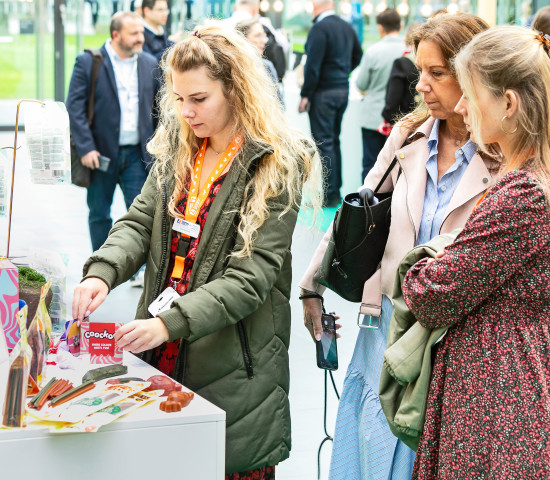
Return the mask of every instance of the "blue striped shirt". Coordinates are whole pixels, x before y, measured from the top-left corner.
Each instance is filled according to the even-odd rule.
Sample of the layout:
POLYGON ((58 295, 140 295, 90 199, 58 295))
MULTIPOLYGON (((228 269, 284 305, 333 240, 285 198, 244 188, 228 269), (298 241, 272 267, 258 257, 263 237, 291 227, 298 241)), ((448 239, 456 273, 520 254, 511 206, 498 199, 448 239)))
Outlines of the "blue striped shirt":
POLYGON ((438 182, 437 156, 438 152, 438 137, 440 120, 436 119, 428 139, 429 155, 426 163, 427 179, 421 222, 416 245, 424 244, 440 233, 441 226, 446 215, 448 206, 457 186, 470 162, 477 150, 477 145, 470 140, 455 152, 455 162, 438 182))

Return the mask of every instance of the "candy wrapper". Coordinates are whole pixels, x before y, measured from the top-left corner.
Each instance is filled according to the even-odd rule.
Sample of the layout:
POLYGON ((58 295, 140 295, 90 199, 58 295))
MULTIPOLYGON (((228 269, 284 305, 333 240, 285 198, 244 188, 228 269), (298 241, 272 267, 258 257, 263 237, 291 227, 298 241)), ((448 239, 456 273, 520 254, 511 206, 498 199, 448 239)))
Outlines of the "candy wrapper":
POLYGON ((88 348, 89 344, 87 332, 89 331, 90 325, 89 317, 86 317, 81 321, 80 326, 80 355, 88 354, 89 352, 88 348))
POLYGON ((140 392, 149 386, 149 382, 131 381, 125 384, 119 384, 115 385, 102 383, 96 384, 94 388, 76 397, 72 400, 57 406, 52 407, 51 405, 45 406, 40 410, 29 408, 28 411, 31 415, 42 420, 67 423, 76 423, 82 420, 89 415, 112 405, 136 393, 140 392))
POLYGON ((123 324, 119 323, 87 322, 83 321, 81 324, 81 337, 80 350, 81 354, 86 353, 90 353, 90 364, 117 364, 122 363, 123 354, 123 350, 115 345, 114 335, 117 329, 123 324))
POLYGON ((113 422, 117 419, 159 398, 162 392, 158 391, 152 391, 148 392, 139 392, 127 398, 86 417, 81 421, 77 423, 69 425, 57 425, 50 427, 50 433, 60 433, 83 432, 89 433, 96 432, 103 426, 113 422))
POLYGON ((59 348, 60 348, 69 352, 75 356, 79 356, 80 354, 81 330, 77 319, 72 320, 65 321, 65 328, 64 332, 60 338, 59 348))
POLYGON ((10 365, 3 409, 2 425, 6 427, 20 427, 24 426, 25 412, 25 408, 27 396, 27 388, 30 364, 32 357, 32 350, 27 341, 26 321, 27 311, 26 305, 18 314, 18 322, 20 334, 20 339, 12 351, 10 357, 10 365))
POLYGON ((5 338, 3 331, 0 328, 0 413, 3 409, 4 401, 4 394, 6 390, 8 380, 9 372, 9 355, 5 338))
POLYGON ((39 386, 42 380, 42 374, 46 364, 48 351, 50 346, 52 323, 46 307, 45 299, 51 285, 51 279, 48 283, 42 286, 40 300, 36 313, 28 331, 28 342, 32 350, 33 355, 30 370, 30 375, 39 386))
POLYGON ((19 310, 19 279, 18 270, 16 266, 5 257, 0 260, 0 319, 4 332, 9 353, 14 347, 19 340, 20 336, 18 325, 18 319, 17 314, 19 310))

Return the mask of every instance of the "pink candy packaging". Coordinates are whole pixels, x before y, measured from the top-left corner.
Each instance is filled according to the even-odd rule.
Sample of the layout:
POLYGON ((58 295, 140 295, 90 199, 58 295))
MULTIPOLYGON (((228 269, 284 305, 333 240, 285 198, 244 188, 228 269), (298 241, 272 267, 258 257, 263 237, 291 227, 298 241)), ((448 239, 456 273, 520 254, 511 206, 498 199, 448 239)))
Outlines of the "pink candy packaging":
POLYGON ((123 354, 123 350, 115 345, 114 335, 117 329, 124 324, 120 323, 90 322, 86 320, 81 322, 81 331, 80 354, 90 353, 90 364, 117 364, 122 363, 123 354))

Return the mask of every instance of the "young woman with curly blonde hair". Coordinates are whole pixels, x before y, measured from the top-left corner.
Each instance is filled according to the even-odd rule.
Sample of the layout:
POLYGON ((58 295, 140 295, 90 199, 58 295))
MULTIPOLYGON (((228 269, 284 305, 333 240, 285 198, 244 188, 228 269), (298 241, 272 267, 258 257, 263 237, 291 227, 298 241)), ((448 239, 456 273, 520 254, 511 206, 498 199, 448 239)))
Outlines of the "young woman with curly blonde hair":
POLYGON ((124 282, 146 261, 144 292, 137 308, 136 320, 121 327, 116 334, 117 344, 130 352, 141 353, 146 361, 227 411, 226 478, 274 478, 274 465, 288 457, 290 448, 289 377, 288 348, 290 331, 291 239, 302 200, 318 206, 322 195, 320 163, 312 141, 291 129, 283 117, 274 88, 265 88, 269 83, 259 52, 238 33, 211 26, 199 29, 168 52, 163 61, 165 85, 160 104, 160 126, 148 147, 157 160, 139 198, 113 228, 105 244, 85 263, 83 281, 74 292, 73 317, 81 319, 101 305, 109 290, 124 282), (161 311, 150 304, 164 292, 171 299, 161 311))

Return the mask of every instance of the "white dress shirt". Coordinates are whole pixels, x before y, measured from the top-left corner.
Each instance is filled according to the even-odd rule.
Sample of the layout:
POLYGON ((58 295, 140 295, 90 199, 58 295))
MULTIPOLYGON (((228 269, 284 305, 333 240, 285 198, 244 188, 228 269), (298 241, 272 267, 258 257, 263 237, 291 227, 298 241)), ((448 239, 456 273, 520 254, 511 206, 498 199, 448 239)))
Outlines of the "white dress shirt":
POLYGON ((136 54, 127 59, 121 59, 117 54, 111 45, 111 40, 108 40, 105 46, 113 66, 117 87, 121 114, 120 125, 119 145, 138 145, 140 140, 138 124, 139 118, 139 100, 138 77, 137 67, 138 55, 136 54))

